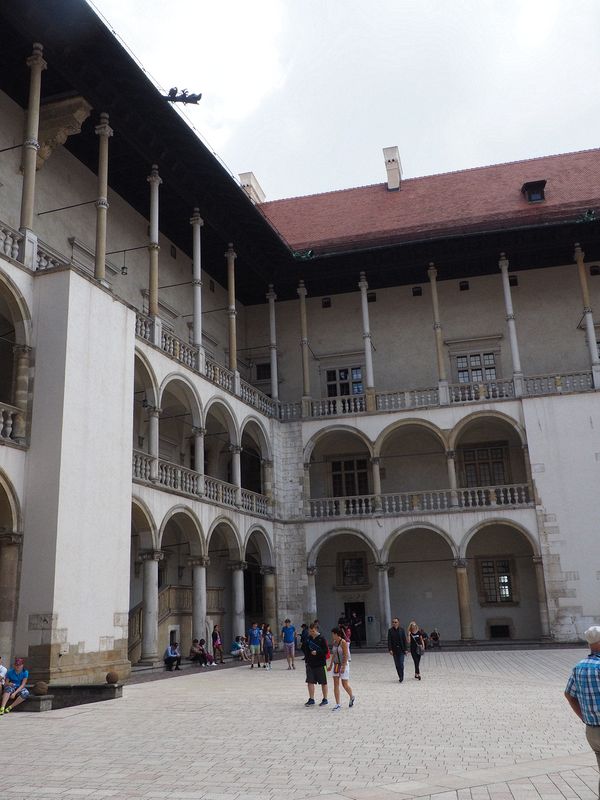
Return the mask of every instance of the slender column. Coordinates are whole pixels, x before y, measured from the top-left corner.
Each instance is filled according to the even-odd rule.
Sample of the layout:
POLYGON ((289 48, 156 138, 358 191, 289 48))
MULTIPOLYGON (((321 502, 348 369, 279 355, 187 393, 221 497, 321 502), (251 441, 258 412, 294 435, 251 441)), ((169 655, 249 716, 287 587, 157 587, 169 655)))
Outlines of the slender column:
POLYGON ((273 461, 267 460, 261 460, 262 472, 262 493, 268 498, 270 503, 273 504, 274 500, 274 492, 273 469, 273 461))
POLYGON ((311 622, 318 617, 317 607, 316 586, 316 574, 317 570, 316 566, 309 566, 307 569, 307 606, 308 622, 311 622))
POLYGON ((243 561, 230 564, 230 568, 232 572, 232 592, 233 612, 232 616, 233 636, 245 635, 245 613, 244 590, 244 572, 247 568, 247 563, 243 561))
POLYGON ((375 497, 374 503, 377 510, 381 510, 382 506, 382 498, 380 466, 380 457, 374 457, 371 459, 372 475, 373 493, 375 497))
POLYGON ((109 139, 113 134, 113 130, 109 124, 109 115, 103 111, 100 115, 100 124, 95 127, 95 132, 99 137, 98 184, 98 197, 96 203, 96 233, 95 256, 95 278, 99 281, 105 281, 106 240, 107 224, 107 213, 109 206, 107 197, 108 191, 108 159, 109 139))
POLYGON ((522 396, 523 392, 523 376, 520 358, 517 335, 515 317, 512 301, 510 282, 508 272, 509 262, 504 253, 500 253, 499 267, 501 271, 504 298, 506 315, 513 368, 513 378, 515 393, 516 396, 522 396))
POLYGON ((457 486, 458 488, 456 469, 456 450, 446 450, 448 477, 450 492, 450 503, 451 507, 459 506, 457 486))
POLYGON ((363 328, 363 340, 365 360, 366 384, 366 407, 368 411, 375 411, 375 390, 372 351, 372 345, 367 294, 368 286, 365 272, 361 272, 358 285, 361 295, 361 304, 363 328))
POLYGON ((199 212, 199 208, 195 208, 193 215, 190 219, 190 223, 192 227, 193 252, 193 345, 200 351, 202 347, 202 282, 201 259, 201 229, 204 224, 199 212))
POLYGON ((158 172, 158 166, 153 163, 150 176, 146 178, 150 186, 150 232, 148 248, 149 254, 149 315, 157 318, 159 314, 158 301, 159 259, 159 187, 162 182, 158 172))
POLYGON ((34 269, 36 265, 37 247, 37 239, 32 230, 35 198, 35 186, 37 153, 40 147, 38 142, 41 89, 41 73, 48 66, 43 58, 43 45, 34 42, 32 55, 25 61, 30 70, 30 78, 28 107, 22 153, 22 166, 23 176, 20 221, 20 231, 23 235, 23 240, 20 245, 19 259, 27 266, 34 269))
POLYGON ((237 359, 237 342, 236 319, 237 316, 235 294, 235 260, 237 256, 232 244, 230 243, 225 254, 227 262, 228 300, 229 364, 229 369, 236 373, 238 368, 237 359))
POLYGON ((378 574, 379 600, 380 612, 380 633, 382 642, 387 641, 387 633, 391 625, 391 607, 389 585, 389 563, 377 563, 376 567, 378 574))
POLYGON ((237 505, 241 505, 241 454, 242 448, 236 444, 231 444, 230 448, 232 455, 232 482, 236 489, 236 501, 237 505))
POLYGON ((276 324, 275 311, 275 303, 277 296, 274 291, 273 284, 269 284, 269 290, 266 296, 269 307, 270 356, 271 388, 271 397, 275 400, 279 400, 278 391, 278 375, 277 352, 276 324))
POLYGON ((155 662, 159 659, 158 645, 158 562, 164 558, 164 552, 151 550, 140 552, 140 558, 143 564, 143 599, 142 622, 142 645, 141 660, 145 662, 155 662))
POLYGON ((434 264, 430 262, 428 270, 428 276, 430 281, 432 302, 433 318, 433 326, 435 337, 437 365, 438 370, 439 392, 440 404, 448 404, 449 400, 449 391, 444 350, 442 326, 440 321, 439 306, 437 287, 437 270, 434 264))
POLYGON ((594 388, 600 388, 600 361, 597 344, 587 276, 584 259, 585 255, 580 245, 576 242, 575 246, 574 259, 577 264, 583 303, 583 311, 590 359, 592 368, 594 388))
POLYGON ((16 407, 20 409, 20 413, 16 417, 13 429, 13 439, 23 442, 26 436, 26 421, 29 397, 29 376, 31 348, 25 345, 14 345, 13 350, 15 358, 15 382, 14 403, 16 407))
POLYGON ((159 441, 159 421, 161 409, 157 407, 149 407, 149 453, 152 458, 150 479, 154 481, 158 480, 159 441))
POLYGON ((203 556, 198 558, 190 558, 188 563, 192 570, 193 577, 192 598, 192 638, 206 638, 207 596, 207 580, 206 578, 207 568, 210 562, 208 557, 203 556))
POLYGON ((304 516, 310 516, 310 500, 311 496, 310 475, 310 462, 304 462, 303 467, 303 500, 304 516))
POLYGON ((276 594, 276 577, 275 568, 271 566, 266 566, 260 569, 263 577, 263 607, 264 621, 270 625, 274 633, 277 629, 276 594))
POLYGON ((546 589, 544 575, 543 561, 542 556, 535 555, 533 559, 536 581, 539 609, 541 634, 543 638, 551 638, 546 589))
POLYGON ((199 494, 204 494, 204 438, 206 431, 204 428, 195 427, 191 429, 194 437, 194 460, 195 472, 199 474, 198 487, 199 494))
POLYGON ((467 559, 458 559, 453 562, 456 573, 459 615, 460 619, 461 639, 469 641, 473 639, 473 631, 470 601, 469 578, 467 570, 467 559))
POLYGON ((300 302, 301 347, 302 359, 303 393, 302 401, 303 409, 303 415, 306 416, 310 414, 310 384, 309 361, 308 336, 306 302, 307 291, 302 279, 297 290, 300 302))
POLYGON ((12 532, 0 534, 0 653, 6 663, 12 663, 11 653, 13 642, 13 632, 16 614, 17 601, 18 571, 19 555, 22 535, 12 532))

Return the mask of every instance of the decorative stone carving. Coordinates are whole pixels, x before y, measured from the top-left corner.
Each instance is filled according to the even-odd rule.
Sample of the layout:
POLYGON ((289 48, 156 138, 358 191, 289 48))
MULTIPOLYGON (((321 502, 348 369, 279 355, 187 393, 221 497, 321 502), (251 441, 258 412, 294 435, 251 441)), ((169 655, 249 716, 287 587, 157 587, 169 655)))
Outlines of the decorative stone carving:
POLYGON ((37 154, 36 169, 41 169, 56 147, 64 144, 69 136, 81 133, 81 126, 90 115, 92 107, 82 96, 75 96, 42 105, 40 109, 39 138, 40 147, 37 154))

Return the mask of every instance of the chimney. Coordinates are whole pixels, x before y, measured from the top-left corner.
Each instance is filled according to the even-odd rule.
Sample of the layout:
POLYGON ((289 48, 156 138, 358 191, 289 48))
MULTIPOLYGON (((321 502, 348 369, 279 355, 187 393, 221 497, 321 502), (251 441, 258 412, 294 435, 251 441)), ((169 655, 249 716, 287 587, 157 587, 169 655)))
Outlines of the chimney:
POLYGON ((241 186, 253 203, 258 204, 264 203, 267 198, 253 172, 239 173, 239 178, 241 186))
POLYGON ((398 146, 382 148, 387 172, 387 185, 388 191, 396 191, 400 189, 402 170, 398 148, 398 146))

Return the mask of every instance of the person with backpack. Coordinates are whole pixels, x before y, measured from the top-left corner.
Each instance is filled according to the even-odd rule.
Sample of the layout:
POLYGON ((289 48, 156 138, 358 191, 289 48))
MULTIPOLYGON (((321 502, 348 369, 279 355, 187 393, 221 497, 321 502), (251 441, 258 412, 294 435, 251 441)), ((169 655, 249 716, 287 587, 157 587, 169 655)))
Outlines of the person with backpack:
POLYGON ((349 683, 350 664, 351 658, 350 651, 350 647, 345 637, 345 631, 339 626, 332 629, 332 634, 333 640, 331 650, 331 660, 328 667, 328 672, 333 670, 334 694, 336 703, 332 709, 334 711, 341 710, 340 695, 340 682, 350 699, 348 707, 352 707, 356 701, 349 683))
POLYGON ((317 628, 314 622, 309 627, 309 631, 306 646, 306 682, 308 687, 309 699, 304 705, 308 707, 315 705, 315 685, 320 684, 322 692, 322 699, 319 705, 322 706, 328 705, 328 696, 327 673, 326 667, 328 655, 328 644, 317 628))

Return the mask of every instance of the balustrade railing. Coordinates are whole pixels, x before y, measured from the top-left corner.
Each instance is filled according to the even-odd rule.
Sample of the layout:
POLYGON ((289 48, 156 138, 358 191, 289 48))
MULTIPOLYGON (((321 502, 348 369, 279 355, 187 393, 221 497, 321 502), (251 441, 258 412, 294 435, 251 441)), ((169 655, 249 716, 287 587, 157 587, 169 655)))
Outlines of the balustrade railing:
POLYGON ((317 400, 311 402, 311 416, 316 417, 350 415, 366 411, 366 403, 364 395, 352 395, 345 397, 329 398, 317 400))
POLYGON ((23 428, 23 413, 21 409, 4 403, 0 403, 0 440, 15 440, 19 427, 23 428))
POLYGON ((166 487, 189 495, 196 496, 200 493, 200 482, 201 476, 193 470, 175 464, 170 462, 160 460, 158 464, 158 484, 166 487))
POLYGON ((206 357, 205 362, 205 375, 209 380, 227 391, 232 392, 234 388, 234 376, 232 371, 206 357))
POLYGON ((592 372, 582 371, 584 372, 578 372, 549 375, 529 376, 524 378, 524 392, 526 396, 532 396, 563 393, 570 392, 589 391, 594 389, 592 372))
POLYGON ((19 246, 23 238, 23 235, 7 226, 3 225, 0 228, 0 253, 14 260, 17 260, 19 251, 19 246))
POLYGON ((198 349, 188 344, 170 332, 163 330, 161 334, 161 349, 165 352, 191 369, 197 369, 197 363, 198 349))
POLYGON ((148 454, 140 451, 134 450, 132 456, 132 460, 133 478, 145 481, 149 481, 151 477, 152 457, 148 454))
POLYGON ((459 507, 464 508, 498 506, 513 506, 528 505, 531 501, 531 492, 530 487, 526 484, 500 486, 464 488, 457 490, 459 507))
POLYGON ((278 416, 278 403, 256 388, 242 380, 241 382, 240 395, 245 402, 254 407, 267 416, 275 417, 278 416))
POLYGON ((225 505, 234 507, 237 506, 237 487, 233 485, 205 475, 204 482, 204 494, 207 499, 225 505))
POLYGON ((66 260, 59 257, 48 250, 38 242, 36 260, 36 269, 40 271, 52 268, 63 266, 67 264, 66 260))
POLYGON ((309 503, 310 508, 309 515, 312 518, 319 518, 343 516, 355 516, 373 513, 376 507, 375 496, 370 495, 364 496, 310 499, 309 503))
POLYGON ((270 511, 268 498, 264 495, 241 488, 241 506, 243 509, 258 515, 264 516, 268 516, 270 511))
POLYGON ((395 514, 445 510, 451 507, 451 496, 449 490, 431 490, 431 491, 385 494, 381 496, 381 512, 384 514, 395 514))
POLYGON ((300 402, 290 402, 288 403, 279 403, 278 416, 281 421, 293 421, 301 419, 302 415, 302 407, 300 402))
POLYGON ((502 381, 491 381, 479 383, 467 383, 451 384, 449 388, 450 403, 455 403, 514 398, 515 394, 514 389, 514 385, 512 380, 504 380, 502 381))
POLYGON ((378 393, 377 392, 375 402, 377 411, 388 411, 431 406, 439 404, 439 392, 437 388, 431 388, 429 389, 424 389, 378 393))

